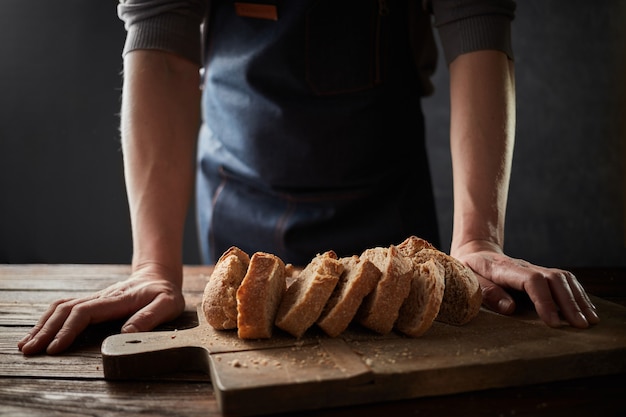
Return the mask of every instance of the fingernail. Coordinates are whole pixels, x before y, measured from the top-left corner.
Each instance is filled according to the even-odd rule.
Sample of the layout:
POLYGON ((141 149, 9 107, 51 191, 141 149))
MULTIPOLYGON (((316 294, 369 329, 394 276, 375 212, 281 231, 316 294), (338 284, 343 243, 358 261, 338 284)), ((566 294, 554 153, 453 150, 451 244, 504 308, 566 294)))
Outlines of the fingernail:
POLYGON ((28 341, 22 345, 20 349, 23 353, 27 354, 29 350, 29 349, 32 345, 33 344, 33 340, 30 340, 28 341))
POLYGON ((511 311, 512 307, 513 304, 511 300, 505 299, 500 299, 498 303, 498 309, 500 313, 505 314, 509 314, 513 311, 511 311))
POLYGON ((579 318, 581 325, 588 326, 589 324, 589 323, 586 317, 582 312, 578 312, 577 314, 579 318))
POLYGON ((591 309, 589 309, 588 312, 587 321, 592 324, 597 324, 600 320, 599 316, 595 310, 591 309))
POLYGON ((31 334, 28 334, 22 338, 18 343, 18 346, 22 346, 26 344, 27 342, 31 340, 32 336, 31 334))
POLYGON ((131 323, 124 326, 121 330, 122 333, 135 333, 139 331, 134 324, 131 323))
POLYGON ((26 342, 23 347, 26 348, 32 347, 36 342, 36 339, 34 338, 32 338, 26 342))
POLYGON ((48 346, 46 349, 46 351, 48 354, 52 354, 57 353, 56 349, 58 348, 59 343, 58 339, 54 339, 48 346))

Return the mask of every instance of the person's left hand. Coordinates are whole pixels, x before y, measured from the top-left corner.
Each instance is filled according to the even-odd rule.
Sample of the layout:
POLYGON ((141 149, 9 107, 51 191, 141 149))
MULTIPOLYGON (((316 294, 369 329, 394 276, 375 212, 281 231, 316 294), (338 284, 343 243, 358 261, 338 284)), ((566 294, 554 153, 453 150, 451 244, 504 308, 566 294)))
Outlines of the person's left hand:
POLYGON ((494 311, 507 315, 513 314, 516 307, 514 299, 506 290, 510 289, 525 292, 533 303, 540 318, 550 327, 558 327, 563 324, 560 315, 571 325, 578 328, 585 328, 600 321, 594 306, 582 286, 571 272, 559 269, 537 266, 526 261, 509 257, 494 243, 483 241, 471 241, 454 250, 452 255, 471 268, 475 273, 480 283, 483 295, 483 304, 494 311))

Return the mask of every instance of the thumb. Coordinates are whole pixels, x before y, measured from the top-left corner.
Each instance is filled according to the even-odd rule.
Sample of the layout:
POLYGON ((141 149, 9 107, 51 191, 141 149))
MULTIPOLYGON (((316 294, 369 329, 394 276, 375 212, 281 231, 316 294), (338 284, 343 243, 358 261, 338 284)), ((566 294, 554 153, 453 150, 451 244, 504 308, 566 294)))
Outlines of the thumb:
POLYGON ((152 302, 138 311, 130 317, 122 327, 121 333, 130 333, 150 331, 162 323, 173 320, 181 314, 185 306, 184 301, 179 303, 169 297, 161 296, 157 296, 152 302))
POLYGON ((483 304, 490 309, 498 313, 505 315, 512 315, 516 307, 515 302, 511 296, 503 288, 491 281, 477 274, 476 274, 479 281, 483 297, 483 304))

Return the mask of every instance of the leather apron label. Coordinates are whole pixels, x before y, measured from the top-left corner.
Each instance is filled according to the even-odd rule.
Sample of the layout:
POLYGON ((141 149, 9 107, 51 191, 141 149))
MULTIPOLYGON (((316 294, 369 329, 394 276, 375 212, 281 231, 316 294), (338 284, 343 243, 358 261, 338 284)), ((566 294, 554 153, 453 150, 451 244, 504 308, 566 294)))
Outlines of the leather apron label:
POLYGON ((275 5, 265 4, 251 3, 239 2, 235 2, 235 11, 238 16, 243 17, 272 20, 276 21, 278 18, 277 8, 275 5))

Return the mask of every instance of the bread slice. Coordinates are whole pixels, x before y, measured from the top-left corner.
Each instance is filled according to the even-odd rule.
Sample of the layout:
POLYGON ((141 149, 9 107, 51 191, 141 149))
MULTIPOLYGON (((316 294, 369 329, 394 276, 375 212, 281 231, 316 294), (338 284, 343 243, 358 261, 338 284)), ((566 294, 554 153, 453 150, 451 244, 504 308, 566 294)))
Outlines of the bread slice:
POLYGON ((365 299, 357 314, 359 323, 372 330, 381 334, 386 334, 392 330, 402 304, 409 294, 413 272, 411 260, 400 253, 394 245, 387 248, 378 247, 365 250, 359 258, 372 262, 381 271, 382 275, 375 288, 365 299))
POLYGON ((303 270, 288 288, 278 310, 275 322, 276 326, 299 338, 303 335, 308 328, 315 323, 338 282, 344 267, 333 251, 329 251, 315 257, 303 270))
POLYGON ((434 258, 445 267, 445 288, 443 300, 438 314, 436 320, 442 322, 455 325, 464 325, 473 319, 479 312, 482 302, 482 294, 478 280, 471 269, 466 266, 456 259, 442 252, 432 249, 423 249, 414 255, 414 261, 422 263, 434 258))
POLYGON ((207 323, 217 330, 233 329, 237 327, 237 306, 236 293, 247 271, 250 260, 249 255, 238 248, 233 246, 226 251, 218 260, 210 277, 205 287, 201 304, 207 323))
POLYGON ((366 259, 361 259, 357 256, 354 256, 340 259, 344 269, 333 292, 317 322, 318 326, 328 335, 332 337, 337 337, 346 329, 356 314, 364 298, 374 289, 380 278, 381 272, 373 263, 366 259))
POLYGON ((404 255, 408 257, 412 257, 418 252, 423 249, 435 249, 433 245, 429 242, 421 238, 414 236, 410 236, 401 243, 397 245, 398 250, 404 255))
POLYGON ((275 316, 286 289, 285 266, 282 260, 275 255, 256 251, 251 258, 247 272, 236 294, 238 315, 237 317, 238 337, 245 339, 271 338, 275 316))
POLYGON ((398 319, 396 323, 396 329, 408 336, 413 337, 419 337, 429 330, 439 312, 444 295, 445 285, 445 269, 438 261, 431 259, 423 263, 414 265, 410 292, 407 298, 404 302, 400 310, 398 319))

